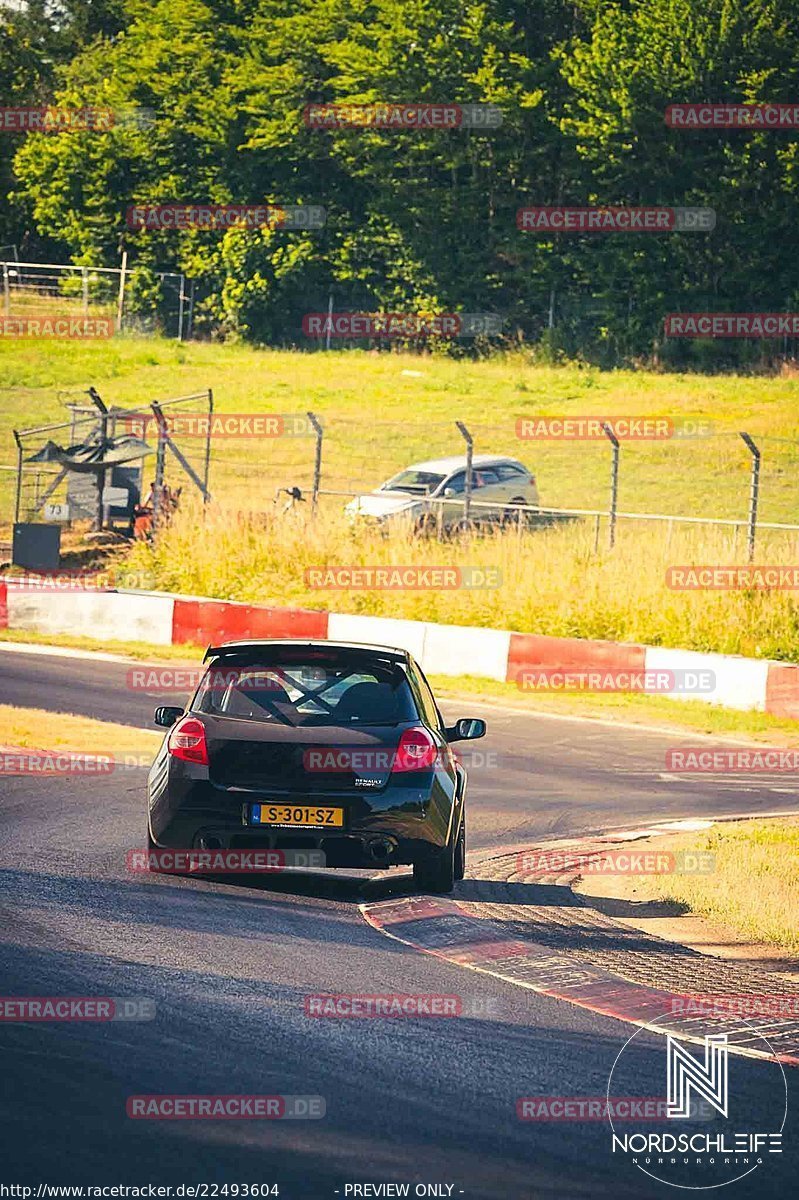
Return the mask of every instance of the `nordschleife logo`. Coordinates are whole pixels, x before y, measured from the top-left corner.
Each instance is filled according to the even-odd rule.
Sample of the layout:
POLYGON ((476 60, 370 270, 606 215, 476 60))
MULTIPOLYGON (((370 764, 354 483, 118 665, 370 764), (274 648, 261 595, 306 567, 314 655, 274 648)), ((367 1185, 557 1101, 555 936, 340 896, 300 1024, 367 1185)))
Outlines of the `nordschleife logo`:
POLYGON ((788 1165, 783 1154, 783 1131, 787 1115, 787 1084, 784 1070, 767 1038, 767 1028, 761 1034, 756 1023, 726 1015, 691 1021, 690 1029, 680 1029, 673 1016, 665 1016, 636 1031, 618 1052, 608 1080, 607 1109, 611 1133, 610 1153, 617 1162, 630 1165, 657 1181, 682 1189, 704 1190, 722 1187, 760 1169, 778 1174, 788 1165), (613 1121, 614 1102, 618 1096, 663 1097, 663 1103, 645 1110, 654 1114, 616 1128, 613 1121), (665 1034, 665 1056, 663 1042, 653 1042, 652 1033, 665 1034), (735 1051, 746 1049, 746 1057, 735 1051))

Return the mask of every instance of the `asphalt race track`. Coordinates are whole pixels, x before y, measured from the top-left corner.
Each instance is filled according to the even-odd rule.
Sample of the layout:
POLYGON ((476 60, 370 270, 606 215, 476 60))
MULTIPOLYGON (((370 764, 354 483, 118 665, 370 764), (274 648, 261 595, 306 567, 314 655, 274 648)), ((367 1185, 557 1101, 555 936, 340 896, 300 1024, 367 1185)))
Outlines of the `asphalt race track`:
MULTIPOLYGON (((612 1153, 606 1122, 519 1122, 515 1102, 522 1096, 604 1097, 612 1064, 633 1030, 627 1024, 422 954, 366 925, 357 905, 412 893, 408 875, 385 881, 342 872, 217 881, 128 873, 124 854, 144 844, 143 768, 104 778, 7 777, 2 780, 0 862, 0 991, 5 996, 144 997, 155 1009, 151 1020, 3 1024, 0 1120, 3 1182, 37 1187, 41 1184, 209 1184, 208 1196, 225 1195, 224 1185, 278 1184, 283 1198, 401 1195, 401 1191, 352 1191, 356 1185, 410 1184, 409 1195, 515 1198, 652 1197, 676 1194, 612 1153), (128 1097, 155 1094, 321 1096, 325 1112, 320 1119, 244 1120, 134 1120, 125 1113, 128 1097), (467 1015, 451 1018, 319 1018, 306 1016, 305 997, 322 993, 459 996, 467 1015)), ((783 777, 751 779, 671 775, 664 766, 665 750, 701 740, 474 706, 490 723, 470 772, 470 844, 473 851, 673 818, 796 809, 796 794, 783 777)), ((153 706, 176 697, 138 694, 126 688, 127 663, 0 650, 1 702, 73 712, 141 727, 149 725, 153 706)), ((784 1152, 723 1192, 728 1197, 778 1197, 794 1191, 799 1165, 797 1071, 788 1069, 789 1109, 784 1152)), ((772 1063, 731 1058, 731 1084, 753 1114, 770 1106, 781 1071, 772 1063)), ((644 1031, 629 1051, 636 1096, 663 1094, 663 1039, 644 1031)), ((444 704, 448 716, 470 715, 465 705, 444 704)))

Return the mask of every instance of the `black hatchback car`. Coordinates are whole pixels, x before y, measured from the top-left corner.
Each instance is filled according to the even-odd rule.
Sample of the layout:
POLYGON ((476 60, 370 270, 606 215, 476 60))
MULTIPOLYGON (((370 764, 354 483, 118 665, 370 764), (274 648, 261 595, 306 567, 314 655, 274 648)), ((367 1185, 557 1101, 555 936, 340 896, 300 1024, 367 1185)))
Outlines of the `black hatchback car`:
POLYGON ((148 838, 151 849, 320 851, 325 867, 387 867, 411 863, 418 888, 444 894, 465 874, 467 774, 450 749, 450 743, 484 736, 485 721, 466 718, 447 728, 419 664, 403 649, 337 642, 265 640, 229 643, 207 649, 208 668, 187 709, 159 707, 154 721, 170 729, 156 756, 148 778, 148 838))

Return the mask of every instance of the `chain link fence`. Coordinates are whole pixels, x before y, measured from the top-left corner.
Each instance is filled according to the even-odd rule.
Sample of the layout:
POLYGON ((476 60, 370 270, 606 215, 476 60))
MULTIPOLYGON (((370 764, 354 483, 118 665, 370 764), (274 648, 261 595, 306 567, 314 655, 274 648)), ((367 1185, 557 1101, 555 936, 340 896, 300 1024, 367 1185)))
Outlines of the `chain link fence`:
POLYGON ((121 268, 95 267, 23 262, 15 259, 0 261, 0 313, 4 318, 27 322, 63 317, 101 319, 110 333, 156 333, 181 340, 191 337, 194 311, 194 284, 179 273, 154 271, 138 266, 129 268, 124 256, 121 268))
POLYGON ((668 537, 676 527, 715 527, 730 532, 735 548, 753 558, 760 531, 796 536, 799 527, 799 442, 711 428, 706 421, 686 421, 681 429, 669 428, 667 437, 645 441, 627 440, 614 432, 619 423, 601 422, 599 432, 584 440, 523 438, 518 427, 456 420, 401 424, 354 418, 330 418, 310 413, 280 416, 287 428, 282 435, 249 442, 244 453, 232 440, 220 450, 213 444, 216 499, 238 511, 268 511, 273 503, 341 509, 354 498, 374 491, 410 464, 454 460, 443 472, 466 470, 466 486, 457 500, 434 492, 424 495, 427 532, 444 533, 441 515, 446 508, 450 528, 453 504, 461 506, 459 529, 496 523, 498 518, 531 528, 578 521, 591 526, 594 549, 612 547, 621 526, 665 527, 668 537), (481 494, 483 482, 470 464, 477 455, 504 457, 523 464, 536 479, 540 504, 508 504, 499 512, 496 498, 481 494))
MULTIPOLYGON (((716 528, 729 534, 736 555, 753 557, 765 534, 791 539, 799 553, 799 441, 725 430, 688 419, 659 439, 625 438, 616 419, 595 423, 591 436, 578 440, 562 437, 525 436, 521 425, 455 420, 397 423, 362 417, 330 417, 312 412, 231 414, 216 411, 210 391, 131 409, 111 409, 106 419, 112 436, 121 429, 144 436, 153 449, 144 466, 150 482, 208 493, 226 510, 256 518, 294 507, 340 514, 354 498, 371 494, 409 465, 444 460, 441 475, 465 471, 465 485, 457 496, 443 497, 444 483, 423 493, 420 527, 432 536, 512 522, 521 530, 568 523, 581 524, 595 553, 612 547, 621 529, 638 527, 669 537, 676 528, 716 528), (535 478, 539 503, 498 502, 473 464, 480 455, 504 457, 522 464, 535 478), (159 425, 158 408, 167 416, 166 429, 159 425)), ((97 505, 88 498, 82 510, 52 464, 31 462, 26 448, 58 431, 73 445, 88 428, 99 429, 97 411, 72 403, 70 421, 25 432, 16 470, 16 519, 45 520, 48 505, 68 502, 71 520, 91 517, 97 505)), ((10 468, 0 470, 0 496, 8 513, 10 468)))

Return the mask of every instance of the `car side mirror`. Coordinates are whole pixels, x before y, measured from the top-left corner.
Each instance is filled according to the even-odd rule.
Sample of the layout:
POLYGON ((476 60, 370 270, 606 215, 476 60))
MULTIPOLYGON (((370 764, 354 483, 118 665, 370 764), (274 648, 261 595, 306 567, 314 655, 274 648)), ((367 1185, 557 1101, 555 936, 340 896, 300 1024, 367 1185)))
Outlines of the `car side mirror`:
POLYGON ((184 715, 184 709, 172 706, 160 706, 155 709, 154 718, 154 723, 159 726, 170 728, 184 715))
POLYGON ((444 488, 443 496, 446 498, 453 498, 456 494, 454 489, 450 487, 444 488))
POLYGON ((467 740, 474 740, 483 737, 486 732, 486 723, 483 719, 465 718, 457 721, 454 726, 446 730, 447 742, 467 740))

